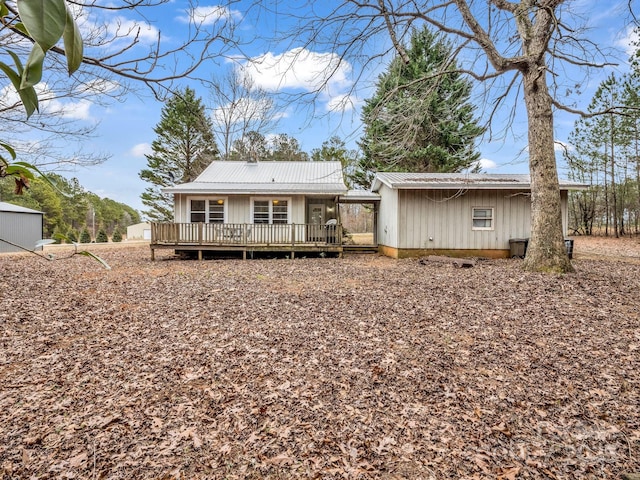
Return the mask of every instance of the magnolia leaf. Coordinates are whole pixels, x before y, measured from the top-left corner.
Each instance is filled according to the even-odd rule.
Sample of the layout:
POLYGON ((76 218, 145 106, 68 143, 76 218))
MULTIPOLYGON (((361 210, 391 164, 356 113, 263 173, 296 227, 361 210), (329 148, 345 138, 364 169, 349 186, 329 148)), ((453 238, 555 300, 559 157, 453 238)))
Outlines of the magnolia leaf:
POLYGON ((32 171, 22 166, 13 163, 8 165, 5 169, 7 175, 19 176, 30 180, 34 179, 34 175, 32 171))
POLYGON ((21 19, 25 26, 29 35, 39 44, 43 51, 47 51, 57 43, 62 36, 67 22, 67 10, 64 0, 17 0, 18 11, 21 19))
POLYGON ((13 58, 16 65, 17 72, 3 62, 0 62, 0 68, 10 80, 20 97, 26 111, 28 119, 38 108, 38 98, 34 88, 32 87, 27 87, 21 90, 21 78, 23 71, 22 65, 19 59, 15 53, 11 51, 8 51, 9 55, 13 58))
POLYGON ((25 36, 29 36, 29 34, 25 26, 22 22, 18 22, 20 23, 16 23, 13 27, 13 29, 18 31, 25 35, 25 36))
POLYGON ((78 254, 89 257, 94 259, 104 266, 105 269, 110 270, 111 270, 111 268, 103 259, 96 255, 88 251, 79 251, 78 254))
POLYGON ((83 44, 81 35, 78 27, 69 10, 67 8, 67 19, 63 37, 65 49, 65 53, 67 60, 68 71, 69 75, 75 72, 79 67, 83 58, 83 44))
POLYGON ((8 152, 13 160, 15 160, 16 156, 16 153, 12 146, 3 142, 0 142, 0 146, 8 152))
POLYGON ((6 6, 4 0, 0 0, 0 16, 3 17, 8 16, 9 14, 8 8, 6 6))
POLYGON ((17 166, 29 171, 31 176, 30 178, 34 178, 32 171, 33 172, 37 173, 42 180, 54 189, 60 194, 66 197, 71 197, 70 194, 59 189, 57 185, 51 181, 51 179, 34 165, 30 164, 26 162, 14 162, 9 166, 17 166))
POLYGON ((45 54, 40 45, 36 43, 33 46, 23 72, 20 90, 36 85, 42 79, 43 65, 45 54))

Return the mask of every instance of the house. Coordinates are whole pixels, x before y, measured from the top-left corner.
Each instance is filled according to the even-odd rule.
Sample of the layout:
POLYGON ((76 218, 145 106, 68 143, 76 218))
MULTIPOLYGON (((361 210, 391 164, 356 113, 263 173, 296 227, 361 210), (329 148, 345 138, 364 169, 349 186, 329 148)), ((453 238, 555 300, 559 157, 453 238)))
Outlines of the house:
POLYGON ((163 189, 164 193, 172 194, 174 199, 174 224, 151 223, 151 251, 162 248, 197 252, 200 259, 205 251, 241 251, 243 258, 256 252, 286 252, 292 256, 299 252, 325 252, 341 254, 343 250, 338 208, 339 197, 347 193, 340 162, 268 162, 214 161, 192 182, 163 189))
MULTIPOLYGON (((510 252, 510 240, 530 237, 531 212, 530 185, 530 175, 497 174, 426 173, 377 173, 371 189, 381 196, 377 230, 378 250, 385 255, 396 258, 434 254, 457 256, 508 257, 510 252)), ((574 182, 562 181, 560 185, 563 230, 566 236, 568 222, 568 191, 585 187, 574 182)))
MULTIPOLYGON (((200 259, 205 251, 237 251, 245 258, 257 252, 286 252, 293 257, 299 252, 324 252, 341 254, 345 251, 362 247, 344 244, 339 205, 347 203, 366 204, 373 215, 373 242, 365 248, 396 258, 433 254, 457 256, 508 257, 512 240, 529 238, 531 219, 530 176, 513 174, 417 173, 377 173, 370 191, 347 191, 340 162, 245 162, 215 161, 195 181, 163 189, 174 196, 175 223, 151 225, 151 250, 165 248, 197 252, 200 259)), ((568 192, 585 186, 563 180, 560 184, 563 229, 566 235, 568 223, 568 192)))
POLYGON ((31 251, 35 249, 36 243, 42 239, 43 229, 43 212, 4 202, 0 202, 0 253, 11 252, 31 251))

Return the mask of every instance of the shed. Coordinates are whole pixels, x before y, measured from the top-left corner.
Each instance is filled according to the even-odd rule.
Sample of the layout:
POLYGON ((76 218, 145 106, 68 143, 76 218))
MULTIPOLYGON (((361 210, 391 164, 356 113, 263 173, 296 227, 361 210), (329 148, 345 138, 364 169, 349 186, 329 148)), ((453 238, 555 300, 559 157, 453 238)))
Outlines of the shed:
POLYGON ((127 227, 127 240, 133 241, 134 240, 138 240, 151 241, 151 224, 147 222, 142 223, 135 224, 127 227))
POLYGON ((0 253, 13 252, 18 252, 26 250, 33 250, 37 242, 42 240, 43 228, 43 212, 34 210, 13 204, 4 202, 0 202, 0 253))
MULTIPOLYGON (((377 237, 381 253, 396 258, 434 254, 457 256, 477 256, 497 258, 510 256, 509 239, 529 238, 531 226, 531 183, 529 175, 513 174, 414 173, 377 173, 371 189, 381 196, 377 237)), ((560 181, 563 230, 566 234, 568 222, 567 204, 569 190, 585 187, 575 182, 560 181)))

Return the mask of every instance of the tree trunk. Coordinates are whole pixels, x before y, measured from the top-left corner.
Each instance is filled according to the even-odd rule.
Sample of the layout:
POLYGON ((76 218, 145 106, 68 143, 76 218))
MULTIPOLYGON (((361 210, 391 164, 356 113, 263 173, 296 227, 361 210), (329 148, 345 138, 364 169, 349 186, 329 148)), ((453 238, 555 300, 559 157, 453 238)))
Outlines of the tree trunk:
POLYGON ((565 273, 574 271, 568 257, 564 241, 562 225, 561 200, 554 147, 552 101, 549 94, 545 76, 546 70, 543 65, 533 65, 523 73, 524 95, 528 118, 529 161, 531 180, 532 219, 530 239, 524 264, 526 270, 533 271, 565 273))

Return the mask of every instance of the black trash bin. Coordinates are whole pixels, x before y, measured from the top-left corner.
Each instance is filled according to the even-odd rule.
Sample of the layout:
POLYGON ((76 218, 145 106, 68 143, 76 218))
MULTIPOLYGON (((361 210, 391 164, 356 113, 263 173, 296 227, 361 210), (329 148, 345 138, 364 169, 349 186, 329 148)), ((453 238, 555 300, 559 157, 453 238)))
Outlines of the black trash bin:
POLYGON ((528 239, 509 239, 510 253, 510 257, 515 258, 523 258, 525 257, 528 244, 528 239))
POLYGON ((572 239, 566 239, 564 240, 567 254, 569 259, 572 259, 573 255, 574 244, 574 240, 572 239))

